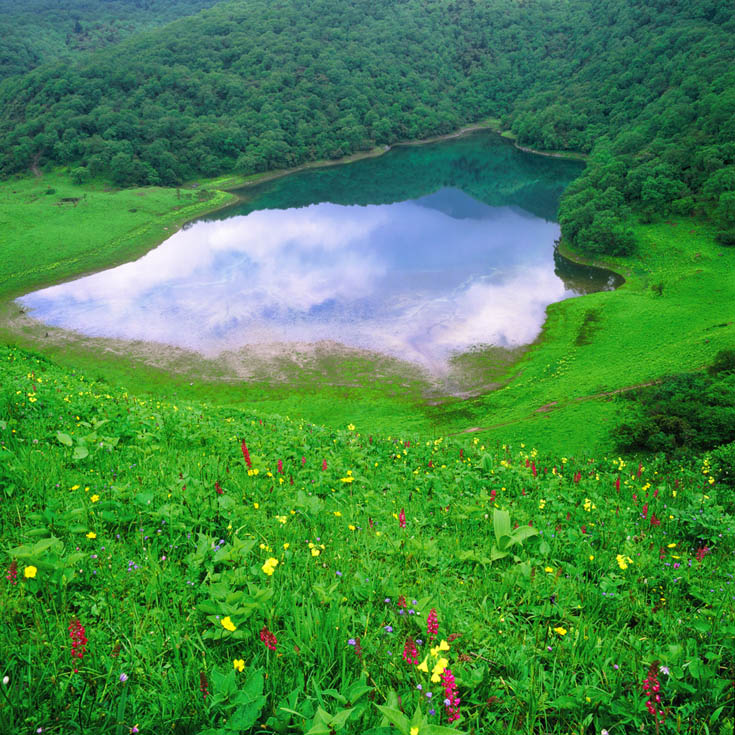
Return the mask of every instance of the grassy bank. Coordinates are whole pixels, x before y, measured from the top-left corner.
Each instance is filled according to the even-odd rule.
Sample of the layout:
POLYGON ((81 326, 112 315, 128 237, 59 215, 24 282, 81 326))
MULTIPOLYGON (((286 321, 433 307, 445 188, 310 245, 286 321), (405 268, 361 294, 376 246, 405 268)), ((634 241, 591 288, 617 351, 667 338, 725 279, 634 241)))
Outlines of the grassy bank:
POLYGON ((7 319, 19 311, 8 300, 19 293, 134 257, 168 236, 183 221, 230 200, 231 196, 213 187, 242 185, 244 181, 231 178, 200 182, 198 189, 106 191, 101 185, 75 186, 59 173, 0 184, 4 215, 8 223, 4 229, 0 289, 6 319, 3 339, 40 348, 67 367, 77 367, 139 392, 150 391, 173 398, 189 397, 230 405, 257 405, 262 411, 302 417, 336 427, 352 419, 382 431, 422 431, 431 437, 473 429, 489 442, 524 441, 541 444, 551 451, 603 451, 610 447, 609 432, 625 408, 615 398, 619 392, 675 372, 702 369, 719 350, 735 344, 735 284, 732 279, 735 251, 716 245, 710 229, 700 221, 686 218, 636 227, 639 255, 605 264, 627 276, 626 285, 614 292, 599 293, 551 305, 542 335, 515 363, 498 360, 490 378, 501 388, 475 399, 424 400, 427 383, 394 365, 379 382, 368 377, 375 367, 373 359, 355 357, 308 369, 285 363, 286 383, 276 383, 266 377, 246 383, 232 379, 223 366, 184 354, 158 368, 145 364, 128 346, 66 335, 56 340, 42 326, 19 322, 10 331, 7 319))
POLYGON ((716 244, 712 230, 699 220, 685 218, 634 227, 640 253, 634 258, 609 260, 604 264, 626 275, 626 282, 618 291, 593 294, 551 305, 547 310, 548 319, 537 342, 510 371, 511 381, 504 387, 479 399, 456 406, 457 416, 477 427, 492 427, 485 434, 488 441, 528 441, 561 451, 600 451, 610 445, 608 433, 621 409, 613 400, 618 391, 658 379, 662 375, 702 369, 711 362, 717 352, 735 345, 735 251, 716 244))
POLYGON ((2 235, 0 247, 0 298, 6 301, 31 290, 56 283, 130 260, 142 254, 166 238, 187 221, 234 201, 234 196, 225 192, 150 187, 139 189, 114 190, 99 182, 75 185, 64 172, 57 171, 37 177, 26 177, 0 182, 0 204, 2 235))
POLYGON ((0 489, 0 530, 3 540, 0 727, 3 733, 49 732, 172 733, 347 733, 443 735, 453 713, 444 703, 451 675, 460 701, 457 729, 464 732, 625 732, 634 730, 732 735, 735 538, 731 490, 711 478, 707 465, 632 464, 580 454, 562 456, 523 444, 492 448, 475 439, 426 441, 413 435, 381 436, 351 425, 334 430, 256 413, 185 400, 174 403, 139 397, 19 350, 0 347, 0 489), (659 727, 645 708, 644 681, 655 675, 660 685, 659 727))

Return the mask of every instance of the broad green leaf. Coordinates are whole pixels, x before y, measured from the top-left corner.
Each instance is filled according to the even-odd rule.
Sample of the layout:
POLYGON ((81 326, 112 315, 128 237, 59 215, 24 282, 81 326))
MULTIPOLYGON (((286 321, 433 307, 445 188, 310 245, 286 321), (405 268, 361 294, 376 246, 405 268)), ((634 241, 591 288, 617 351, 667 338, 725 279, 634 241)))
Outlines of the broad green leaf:
POLYGON ((58 431, 56 435, 59 442, 66 446, 72 446, 73 442, 72 437, 68 434, 58 431))
POLYGON ((495 509, 493 513, 493 523, 494 531, 498 548, 502 550, 503 548, 500 540, 505 536, 510 537, 511 533, 511 526, 509 513, 503 510, 495 509))
POLYGON ((382 705, 376 705, 385 718, 387 720, 397 728, 402 735, 409 735, 409 720, 400 710, 390 707, 382 705))
POLYGON ((73 459, 78 460, 84 459, 89 455, 89 451, 86 446, 80 445, 74 448, 73 455, 73 459))

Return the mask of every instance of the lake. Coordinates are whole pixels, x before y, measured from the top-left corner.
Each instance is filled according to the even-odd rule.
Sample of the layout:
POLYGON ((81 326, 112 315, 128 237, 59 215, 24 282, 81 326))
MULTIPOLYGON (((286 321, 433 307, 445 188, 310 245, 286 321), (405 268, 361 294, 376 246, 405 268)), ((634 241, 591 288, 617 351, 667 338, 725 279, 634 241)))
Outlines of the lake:
POLYGON ((560 229, 555 220, 560 194, 582 168, 578 163, 523 153, 497 135, 481 133, 432 144, 401 146, 381 156, 352 163, 299 172, 241 190, 239 204, 191 224, 136 261, 26 295, 19 300, 31 316, 47 324, 90 336, 171 345, 215 359, 222 354, 259 355, 307 352, 317 345, 351 348, 412 363, 435 375, 444 375, 453 356, 482 347, 514 347, 532 342, 540 331, 548 304, 573 296, 616 287, 621 280, 612 273, 570 263, 554 252, 560 229))

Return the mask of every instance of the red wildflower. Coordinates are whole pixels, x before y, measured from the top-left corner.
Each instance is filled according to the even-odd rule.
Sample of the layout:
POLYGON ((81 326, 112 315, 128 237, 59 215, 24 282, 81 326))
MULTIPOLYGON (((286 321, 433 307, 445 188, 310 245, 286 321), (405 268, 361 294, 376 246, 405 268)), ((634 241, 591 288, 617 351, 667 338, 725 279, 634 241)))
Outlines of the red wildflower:
POLYGON ((460 449, 459 452, 459 457, 460 461, 463 460, 463 449, 460 449))
POLYGON ((404 509, 402 508, 399 514, 398 521, 399 519, 399 524, 400 528, 406 528, 406 517, 404 509))
POLYGON ((706 546, 702 546, 697 550, 695 555, 697 560, 701 562, 706 555, 710 553, 710 548, 706 546))
POLYGON ((397 602, 398 607, 401 608, 406 608, 407 604, 406 599, 404 595, 399 595, 397 602))
POLYGON ((301 461, 302 466, 304 466, 306 464, 306 460, 305 456, 302 456, 301 461))
POLYGON ((537 475, 536 469, 535 462, 532 462, 531 465, 531 469, 533 477, 536 477, 537 475))
POLYGON ((277 470, 279 474, 283 474, 283 463, 281 459, 278 459, 277 464, 277 470))
MULTIPOLYGON (((76 658, 81 661, 86 652, 86 647, 88 640, 86 636, 85 630, 81 623, 74 617, 68 627, 69 634, 71 639, 71 655, 72 659, 76 658)), ((75 664, 74 673, 79 672, 75 664)))
POLYGON ((326 471, 327 469, 327 461, 325 458, 322 463, 322 471, 326 471))
POLYGON ((460 718, 459 707, 461 699, 457 696, 458 693, 454 677, 450 669, 446 668, 442 674, 442 685, 444 689, 444 699, 448 722, 452 723, 460 718))
POLYGON ((204 672, 200 672, 200 690, 205 700, 209 693, 208 690, 208 683, 206 675, 204 672))
POLYGON ((651 516, 650 520, 650 524, 653 526, 660 526, 661 524, 661 520, 656 517, 655 513, 652 513, 651 516))
POLYGON ((215 484, 215 489, 217 493, 221 495, 224 494, 224 491, 220 485, 218 481, 216 481, 215 484))
POLYGON ((9 567, 6 575, 6 579, 13 585, 17 585, 17 560, 12 560, 9 567))
POLYGON ((658 680, 658 661, 654 661, 650 667, 646 678, 643 683, 643 696, 647 697, 646 706, 649 713, 655 717, 660 717, 659 723, 663 723, 665 714, 661 707, 660 684, 658 680))
POLYGON ((274 651, 276 650, 277 643, 277 639, 275 635, 268 630, 267 626, 263 626, 260 632, 260 638, 267 648, 274 651))
POLYGON ((432 608, 429 612, 427 619, 427 632, 430 637, 433 638, 438 634, 438 618, 436 609, 432 608))
POLYGON ((616 479, 615 484, 616 491, 618 491, 619 493, 620 485, 620 477, 619 475, 616 479))
POLYGON ((492 489, 490 495, 490 502, 493 502, 495 499, 497 494, 495 489, 492 489))
POLYGON ((410 665, 416 665, 418 662, 418 652, 414 640, 409 636, 406 640, 403 651, 402 658, 410 665))
POLYGON ((241 446, 242 451, 245 463, 248 469, 252 469, 252 464, 248 448, 244 440, 243 439, 241 446))

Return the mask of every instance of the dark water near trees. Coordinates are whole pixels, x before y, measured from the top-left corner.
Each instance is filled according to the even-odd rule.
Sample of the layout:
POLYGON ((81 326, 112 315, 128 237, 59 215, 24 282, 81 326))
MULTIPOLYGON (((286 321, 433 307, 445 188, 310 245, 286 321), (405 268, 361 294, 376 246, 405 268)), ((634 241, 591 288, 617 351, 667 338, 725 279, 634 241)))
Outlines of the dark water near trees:
POLYGON ((443 373, 451 356, 483 345, 514 346, 532 342, 544 322, 546 305, 570 296, 617 286, 614 274, 573 264, 554 253, 560 227, 553 221, 562 190, 580 172, 580 164, 522 153, 496 135, 480 134, 435 144, 402 147, 373 159, 291 175, 242 190, 243 202, 189 226, 135 262, 24 296, 20 301, 38 320, 93 336, 158 342, 194 350, 211 357, 249 347, 296 345, 298 349, 326 340, 415 362, 435 373, 443 373))

